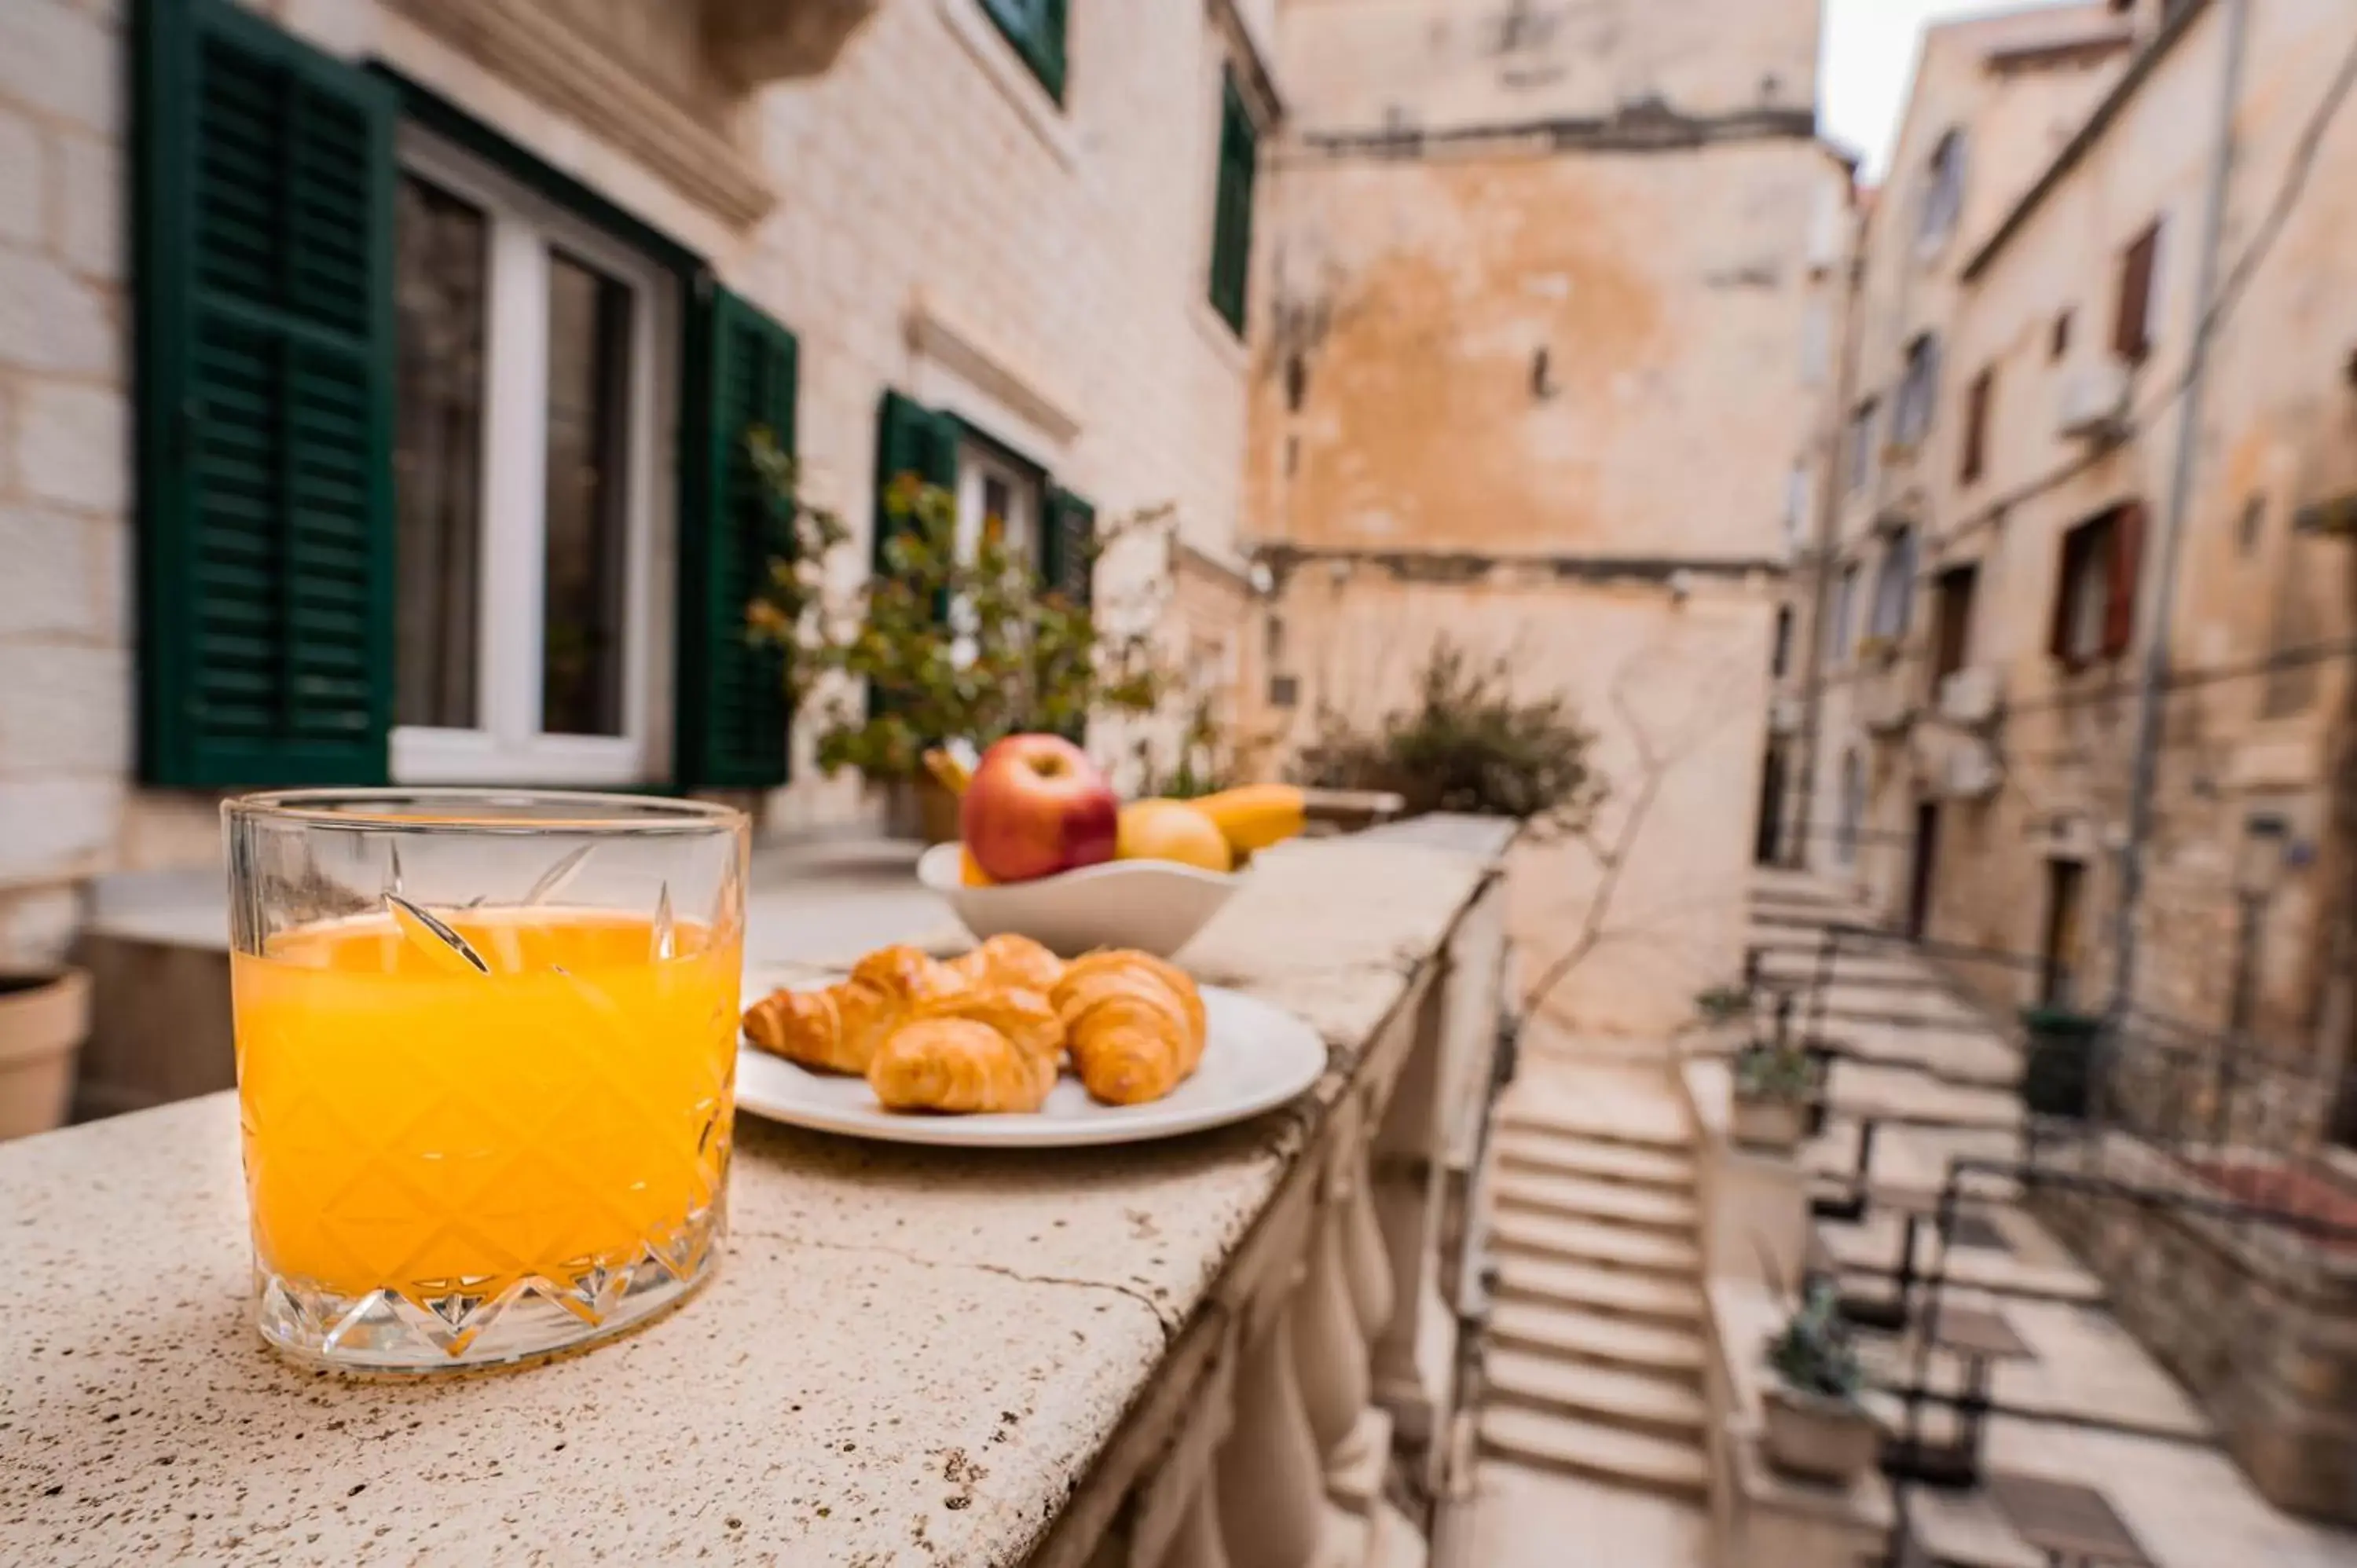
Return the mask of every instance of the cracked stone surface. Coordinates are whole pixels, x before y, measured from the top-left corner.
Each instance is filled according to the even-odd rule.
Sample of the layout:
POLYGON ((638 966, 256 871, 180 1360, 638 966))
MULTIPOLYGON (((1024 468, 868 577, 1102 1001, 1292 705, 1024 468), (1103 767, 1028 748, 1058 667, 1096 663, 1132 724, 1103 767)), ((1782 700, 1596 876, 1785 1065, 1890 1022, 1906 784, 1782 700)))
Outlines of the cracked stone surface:
MULTIPOLYGON (((1363 1045, 1401 1002, 1504 845, 1501 828, 1442 824, 1416 835, 1295 846, 1262 858, 1250 886, 1183 959, 1202 974, 1301 1012, 1334 1047, 1335 1069, 1297 1104, 1233 1129, 1125 1150, 979 1153, 877 1146, 740 1120, 726 1261, 701 1297, 637 1335, 551 1365, 421 1384, 321 1378, 266 1353, 248 1323, 248 1252, 232 1098, 224 1094, 0 1147, 12 1287, 0 1334, 0 1561, 662 1560, 991 1566, 1020 1563, 1040 1540, 1321 1122, 1363 1045)), ((863 940, 944 942, 942 907, 879 865, 758 874, 748 962, 751 977, 828 972, 845 959, 838 891, 863 940)))

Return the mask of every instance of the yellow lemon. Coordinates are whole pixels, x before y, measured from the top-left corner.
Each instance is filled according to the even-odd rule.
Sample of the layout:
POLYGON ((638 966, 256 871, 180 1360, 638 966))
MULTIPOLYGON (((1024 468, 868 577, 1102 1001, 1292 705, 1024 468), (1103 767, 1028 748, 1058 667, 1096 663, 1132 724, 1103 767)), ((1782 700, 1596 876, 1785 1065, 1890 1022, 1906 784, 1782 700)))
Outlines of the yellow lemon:
POLYGON ((1118 823, 1116 858, 1166 860, 1222 874, 1232 870, 1233 854, 1227 839, 1211 817, 1186 801, 1149 799, 1122 807, 1118 823))

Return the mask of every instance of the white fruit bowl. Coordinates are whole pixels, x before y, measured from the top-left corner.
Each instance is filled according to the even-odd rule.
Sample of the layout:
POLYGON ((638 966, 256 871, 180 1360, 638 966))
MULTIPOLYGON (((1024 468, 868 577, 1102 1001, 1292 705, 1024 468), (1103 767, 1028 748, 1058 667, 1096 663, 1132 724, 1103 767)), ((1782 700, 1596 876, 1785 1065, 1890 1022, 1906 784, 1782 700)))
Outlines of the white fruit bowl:
POLYGON ((977 940, 1010 933, 1027 936, 1068 958, 1099 948, 1134 948, 1159 957, 1170 957, 1198 932, 1240 887, 1244 878, 1158 860, 1115 861, 1027 882, 981 886, 963 886, 960 845, 952 842, 929 848, 917 864, 920 883, 942 895, 977 940))

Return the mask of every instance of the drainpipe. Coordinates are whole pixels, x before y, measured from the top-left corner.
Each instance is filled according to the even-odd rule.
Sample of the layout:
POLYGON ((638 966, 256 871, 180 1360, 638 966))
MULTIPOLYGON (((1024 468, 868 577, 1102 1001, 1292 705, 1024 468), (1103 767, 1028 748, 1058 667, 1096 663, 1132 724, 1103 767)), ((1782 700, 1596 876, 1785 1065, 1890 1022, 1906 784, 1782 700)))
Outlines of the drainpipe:
POLYGON ((2149 603, 2140 684, 2126 837, 2120 857, 2120 886, 2116 903, 2113 982, 2105 1015, 2115 1029, 2132 1004, 2137 951, 2136 916, 2145 886, 2144 861, 2153 834, 2158 754, 2170 662, 2169 645, 2183 536, 2192 499, 2212 343, 2211 310, 2217 291, 2235 156, 2234 118, 2242 90, 2247 45, 2248 0, 2223 0, 2224 53, 2217 127, 2201 245, 2195 309, 2196 335, 2190 348, 2176 450, 2149 603))
POLYGON ((1825 668, 1826 616, 1839 522, 1847 492, 1844 460, 1857 380, 1865 247, 1856 244, 1846 259, 1845 287, 1835 297, 1838 304, 1840 334, 1832 421, 1824 438, 1826 458, 1817 504, 1811 615, 1803 650, 1803 700, 1795 826, 1783 862, 1793 869, 1809 865, 1822 727, 1825 668))

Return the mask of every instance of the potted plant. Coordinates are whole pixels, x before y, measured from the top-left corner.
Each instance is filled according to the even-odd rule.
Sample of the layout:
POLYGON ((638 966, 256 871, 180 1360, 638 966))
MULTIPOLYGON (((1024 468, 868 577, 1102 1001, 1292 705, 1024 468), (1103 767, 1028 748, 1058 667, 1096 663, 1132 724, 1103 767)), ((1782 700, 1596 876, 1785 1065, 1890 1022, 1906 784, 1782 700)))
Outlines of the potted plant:
POLYGON ((1813 1111, 1820 1096, 1824 1076, 1823 1066, 1807 1049, 1787 1043, 1754 1042, 1735 1057, 1730 1135, 1737 1144, 1782 1154, 1791 1154, 1810 1133, 1813 1111))
POLYGON ((2083 1121, 2088 1113, 2093 1055, 2101 1030, 2101 1020, 2061 1007, 2043 1006, 2025 1009, 2022 1014, 2027 1041, 2021 1091, 2025 1110, 2033 1114, 2083 1121))
POLYGON ((90 1010, 88 976, 81 969, 0 970, 0 1140, 54 1129, 63 1122, 70 1109, 77 1052, 88 1030, 90 1010))
POLYGON ((1766 1457, 1774 1468, 1789 1476, 1833 1485, 1846 1485, 1876 1463, 1880 1429, 1859 1398, 1865 1378, 1857 1350, 1831 1285, 1821 1281, 1811 1287, 1803 1304, 1769 1344, 1767 1360, 1773 1378, 1764 1391, 1766 1457))
MULTIPOLYGON (((962 741, 977 753, 1008 734, 1048 731, 1077 737, 1092 713, 1140 716, 1157 711, 1165 683, 1150 635, 1151 607, 1114 607, 1103 617, 1087 597, 1049 580, 1034 553, 1007 541, 1001 519, 985 518, 974 540, 961 543, 956 497, 907 475, 887 487, 876 571, 861 574, 829 565, 852 539, 840 516, 801 499, 796 463, 762 430, 748 437, 754 463, 774 508, 779 545, 748 609, 748 636, 784 650, 789 697, 798 714, 818 715, 817 761, 830 776, 847 766, 901 794, 928 838, 955 837, 955 804, 923 760, 928 750, 962 741), (1105 623, 1118 618, 1136 628, 1115 633, 1105 623)), ((1167 526, 1167 514, 1146 514, 1091 542, 1069 573, 1084 583, 1099 553, 1129 531, 1167 526)))

